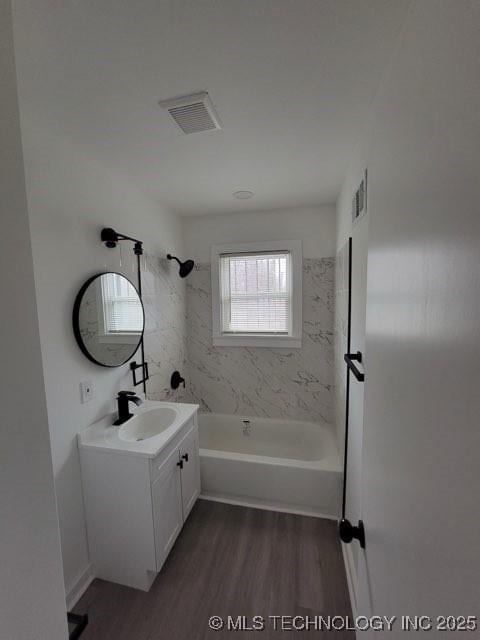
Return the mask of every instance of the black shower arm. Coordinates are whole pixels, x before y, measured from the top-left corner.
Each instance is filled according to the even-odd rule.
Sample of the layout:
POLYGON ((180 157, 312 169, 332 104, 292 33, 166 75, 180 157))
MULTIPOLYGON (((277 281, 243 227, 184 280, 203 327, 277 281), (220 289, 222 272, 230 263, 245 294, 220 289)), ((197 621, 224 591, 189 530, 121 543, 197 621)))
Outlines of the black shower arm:
POLYGON ((124 240, 126 240, 134 242, 134 253, 137 255, 141 255, 143 252, 143 242, 131 237, 124 235, 120 234, 116 234, 119 241, 124 240))
POLYGON ((118 241, 119 240, 129 240, 135 242, 140 242, 139 240, 132 237, 127 236, 122 234, 117 234, 118 241))
POLYGON ((171 260, 172 259, 176 261, 181 267, 183 263, 178 259, 179 258, 170 254, 167 254, 167 259, 171 260))

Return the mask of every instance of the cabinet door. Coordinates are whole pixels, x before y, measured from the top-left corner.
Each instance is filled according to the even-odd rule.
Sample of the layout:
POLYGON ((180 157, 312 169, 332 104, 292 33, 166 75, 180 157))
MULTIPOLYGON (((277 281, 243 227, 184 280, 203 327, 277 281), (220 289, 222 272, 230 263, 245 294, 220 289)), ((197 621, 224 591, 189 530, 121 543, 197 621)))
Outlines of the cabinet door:
POLYGON ((152 486, 152 496, 154 517, 155 539, 156 558, 157 572, 161 568, 183 524, 181 483, 178 450, 174 450, 161 468, 159 474, 152 486))
POLYGON ((180 455, 183 465, 181 474, 182 492, 183 518, 185 520, 193 506, 200 492, 199 446, 198 441, 197 428, 195 425, 190 432, 185 437, 180 444, 180 455))

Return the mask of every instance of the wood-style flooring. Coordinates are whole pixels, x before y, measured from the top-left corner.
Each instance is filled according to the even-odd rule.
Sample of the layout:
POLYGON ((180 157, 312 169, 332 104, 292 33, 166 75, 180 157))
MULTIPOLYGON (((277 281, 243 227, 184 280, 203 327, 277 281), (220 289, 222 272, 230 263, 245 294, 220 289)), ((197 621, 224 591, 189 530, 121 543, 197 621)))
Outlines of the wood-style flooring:
POLYGON ((274 630, 272 616, 348 616, 352 617, 336 523, 332 521, 199 500, 192 511, 165 564, 148 593, 96 579, 75 607, 75 612, 89 614, 90 622, 80 640, 191 640, 241 638, 257 635, 261 639, 277 638, 287 640, 306 635, 343 640, 355 638, 352 631, 312 631, 274 630), (252 626, 252 616, 264 616, 265 628, 261 631, 209 630, 208 621, 213 614, 223 618, 245 616, 245 624, 252 626))

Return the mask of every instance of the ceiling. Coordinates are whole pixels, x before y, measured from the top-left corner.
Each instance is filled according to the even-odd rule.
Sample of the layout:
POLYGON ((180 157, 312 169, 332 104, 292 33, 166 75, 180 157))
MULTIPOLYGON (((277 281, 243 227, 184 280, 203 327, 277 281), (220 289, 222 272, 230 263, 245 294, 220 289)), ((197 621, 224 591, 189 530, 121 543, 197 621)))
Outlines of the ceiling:
POLYGON ((14 9, 18 72, 22 80, 24 107, 45 125, 86 146, 112 168, 121 172, 157 201, 184 215, 332 204, 336 201, 349 158, 406 13, 409 0, 137 0, 130 2, 115 0, 15 0, 14 9), (220 117, 223 130, 184 136, 157 101, 207 89, 220 117), (232 192, 251 189, 256 196, 249 200, 234 200, 232 192))

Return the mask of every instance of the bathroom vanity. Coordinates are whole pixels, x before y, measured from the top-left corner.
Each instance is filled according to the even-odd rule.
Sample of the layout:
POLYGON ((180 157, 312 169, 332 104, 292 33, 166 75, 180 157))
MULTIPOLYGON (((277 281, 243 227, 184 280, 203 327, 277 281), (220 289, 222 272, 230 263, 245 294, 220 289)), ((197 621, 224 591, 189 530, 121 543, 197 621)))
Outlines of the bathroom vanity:
POLYGON ((78 434, 90 556, 94 575, 103 579, 148 591, 174 543, 200 492, 200 475, 197 414, 198 405, 148 401, 135 411, 135 416, 119 427, 112 426, 116 415, 112 414, 78 434))

